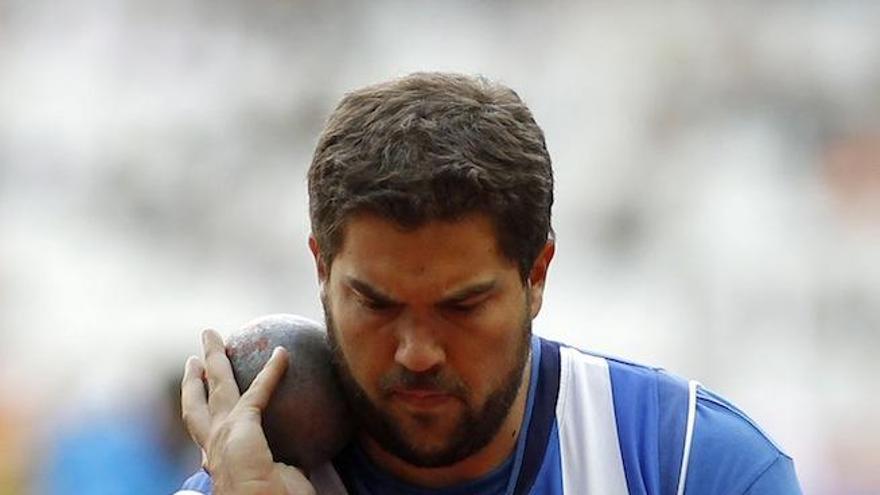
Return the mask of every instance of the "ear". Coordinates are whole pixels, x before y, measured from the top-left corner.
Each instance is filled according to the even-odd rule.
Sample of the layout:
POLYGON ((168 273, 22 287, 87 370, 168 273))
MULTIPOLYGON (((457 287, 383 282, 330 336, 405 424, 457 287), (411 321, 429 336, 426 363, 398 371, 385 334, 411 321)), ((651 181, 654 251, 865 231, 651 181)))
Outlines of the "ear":
POLYGON ((536 259, 531 270, 528 281, 530 289, 530 306, 531 318, 535 318, 539 312, 541 308, 543 300, 543 295, 548 269, 555 253, 555 240, 548 239, 536 259))
POLYGON ((326 281, 328 272, 327 267, 322 257, 318 243, 314 235, 310 235, 308 242, 309 248, 313 255, 315 261, 318 279, 319 283, 323 286, 324 282, 326 281))

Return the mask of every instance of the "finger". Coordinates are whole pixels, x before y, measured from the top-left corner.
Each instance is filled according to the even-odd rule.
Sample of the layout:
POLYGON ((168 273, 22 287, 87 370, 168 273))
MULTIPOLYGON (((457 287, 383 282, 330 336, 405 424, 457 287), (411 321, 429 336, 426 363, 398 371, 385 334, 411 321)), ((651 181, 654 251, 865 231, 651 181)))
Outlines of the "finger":
POLYGON ((209 329, 202 332, 203 349, 205 356, 204 361, 209 390, 208 397, 208 410, 212 416, 225 416, 236 404, 240 396, 239 390, 235 381, 231 365, 225 351, 225 346, 221 337, 216 331, 209 329))
POLYGON ((307 472, 299 468, 282 464, 276 464, 276 469, 282 481, 286 493, 315 494, 314 488, 309 481, 307 477, 307 472))
POLYGON ((193 439, 200 447, 204 448, 209 434, 211 419, 208 408, 202 377, 204 369, 199 359, 194 355, 187 359, 181 386, 181 412, 184 424, 193 439))
POLYGON ((288 363, 288 352, 282 347, 276 347, 269 359, 247 390, 241 397, 241 407, 248 407, 255 408, 261 411, 265 409, 273 392, 285 373, 288 363))

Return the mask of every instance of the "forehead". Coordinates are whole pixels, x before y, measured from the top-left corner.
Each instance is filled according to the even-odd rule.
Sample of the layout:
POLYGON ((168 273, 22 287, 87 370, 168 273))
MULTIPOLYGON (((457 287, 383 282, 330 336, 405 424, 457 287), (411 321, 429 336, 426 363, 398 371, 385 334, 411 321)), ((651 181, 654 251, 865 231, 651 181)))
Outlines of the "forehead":
POLYGON ((333 261, 333 272, 340 272, 340 276, 352 276, 372 283, 385 284, 403 282, 410 280, 442 286, 446 288, 475 279, 496 276, 509 270, 517 271, 515 263, 504 256, 500 248, 493 223, 486 214, 473 214, 459 219, 430 221, 416 228, 405 228, 395 222, 373 214, 360 214, 349 219, 344 229, 342 244, 333 261))

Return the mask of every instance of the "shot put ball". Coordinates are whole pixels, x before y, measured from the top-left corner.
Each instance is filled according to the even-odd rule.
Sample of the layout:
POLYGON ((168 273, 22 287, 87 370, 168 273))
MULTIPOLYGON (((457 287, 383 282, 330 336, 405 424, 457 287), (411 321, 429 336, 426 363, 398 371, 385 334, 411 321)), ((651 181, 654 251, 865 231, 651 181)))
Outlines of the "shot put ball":
POLYGON ((231 362, 235 379, 241 391, 245 391, 268 360, 275 346, 283 346, 289 353, 288 368, 274 391, 267 408, 263 411, 262 425, 275 461, 307 469, 313 468, 333 458, 349 441, 353 429, 348 407, 340 388, 322 325, 309 319, 289 314, 276 314, 256 318, 227 339, 226 352, 231 362))

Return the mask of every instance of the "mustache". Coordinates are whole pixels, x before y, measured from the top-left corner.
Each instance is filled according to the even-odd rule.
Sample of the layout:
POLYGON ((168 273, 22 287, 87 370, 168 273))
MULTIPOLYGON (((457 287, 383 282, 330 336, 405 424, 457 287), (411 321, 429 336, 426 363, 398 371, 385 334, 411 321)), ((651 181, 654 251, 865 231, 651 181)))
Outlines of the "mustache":
POLYGON ((442 371, 413 372, 401 367, 397 367, 379 379, 379 388, 383 395, 389 395, 395 391, 406 390, 415 390, 437 392, 463 398, 467 397, 467 388, 459 378, 442 371))

